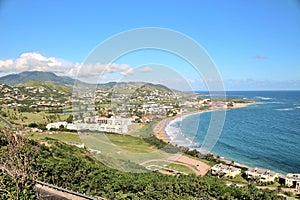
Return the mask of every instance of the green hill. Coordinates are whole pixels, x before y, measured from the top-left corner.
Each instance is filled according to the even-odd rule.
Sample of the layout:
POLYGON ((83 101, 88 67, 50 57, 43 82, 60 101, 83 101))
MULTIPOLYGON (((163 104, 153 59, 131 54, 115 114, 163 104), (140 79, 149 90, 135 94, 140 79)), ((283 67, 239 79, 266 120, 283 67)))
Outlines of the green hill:
POLYGON ((261 190, 252 185, 246 186, 241 188, 233 186, 226 186, 225 181, 221 179, 207 175, 203 177, 192 175, 183 175, 175 176, 165 175, 153 172, 145 173, 129 173, 109 168, 98 161, 87 150, 68 145, 55 140, 46 138, 43 145, 19 136, 14 136, 10 133, 4 134, 0 134, 0 153, 2 160, 2 169, 6 169, 0 171, 0 178, 1 182, 0 187, 1 194, 0 199, 35 199, 33 189, 34 184, 33 179, 39 180, 65 188, 95 196, 99 196, 111 199, 216 199, 284 199, 277 196, 277 191, 261 190), (17 191, 19 196, 16 198, 17 191), (9 173, 13 171, 18 173, 9 173), (18 151, 14 151, 17 147, 18 151))
MULTIPOLYGON (((23 83, 30 81, 53 82, 51 83, 58 84, 72 86, 76 80, 69 77, 62 76, 58 76, 55 74, 51 72, 33 71, 26 71, 16 74, 12 74, 1 77, 0 78, 0 83, 6 84, 12 86, 14 86, 18 84, 23 83)), ((83 83, 79 81, 78 83, 82 84, 80 83, 83 83)))
POLYGON ((114 88, 122 88, 131 86, 131 87, 135 88, 146 87, 151 90, 151 88, 158 89, 164 91, 170 91, 170 89, 164 85, 141 82, 111 82, 95 85, 97 84, 90 84, 65 76, 59 76, 54 73, 50 72, 34 71, 26 71, 16 74, 12 74, 1 77, 0 78, 0 84, 5 84, 11 86, 19 86, 25 83, 28 85, 28 82, 36 81, 41 82, 49 82, 53 84, 60 85, 64 85, 71 88, 75 85, 85 89, 95 89, 95 87, 98 89, 104 90, 108 90, 114 88))
POLYGON ((70 94, 72 93, 72 91, 69 87, 62 85, 54 84, 51 82, 32 81, 29 81, 27 82, 18 84, 14 87, 22 88, 31 87, 37 89, 41 87, 42 87, 46 90, 44 91, 49 91, 51 93, 53 91, 59 91, 64 92, 70 94))

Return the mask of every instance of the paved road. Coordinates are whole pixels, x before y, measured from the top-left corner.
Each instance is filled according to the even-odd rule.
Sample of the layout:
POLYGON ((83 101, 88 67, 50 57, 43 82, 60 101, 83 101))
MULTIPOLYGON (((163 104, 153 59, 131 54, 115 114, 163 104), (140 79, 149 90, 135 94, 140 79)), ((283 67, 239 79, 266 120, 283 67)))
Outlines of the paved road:
POLYGON ((96 198, 85 194, 80 193, 64 188, 59 187, 55 185, 50 184, 40 181, 36 180, 35 190, 41 195, 43 195, 43 199, 53 200, 57 198, 61 200, 104 200, 104 198, 100 197, 96 198))

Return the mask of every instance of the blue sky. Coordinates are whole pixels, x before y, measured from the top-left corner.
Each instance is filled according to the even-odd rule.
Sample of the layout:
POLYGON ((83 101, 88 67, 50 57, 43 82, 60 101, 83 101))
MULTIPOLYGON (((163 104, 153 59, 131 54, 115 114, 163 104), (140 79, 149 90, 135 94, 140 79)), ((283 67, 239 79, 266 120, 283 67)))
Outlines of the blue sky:
MULTIPOLYGON (((131 0, 123 1, 73 1, 63 0, 41 1, 33 0, 23 1, 5 0, 0 2, 0 23, 1 27, 0 48, 0 75, 17 72, 24 70, 44 70, 58 72, 62 74, 71 75, 69 71, 82 63, 96 46, 111 36, 130 29, 148 27, 159 27, 171 29, 182 33, 192 38, 204 48, 216 65, 223 79, 226 89, 233 90, 300 89, 300 1, 294 0, 256 0, 242 1, 238 0, 218 1, 195 0, 135 1, 131 0), (45 62, 52 63, 45 66, 45 62)), ((183 61, 168 55, 161 55, 157 52, 144 52, 122 58, 116 61, 116 65, 107 80, 118 78, 123 75, 111 76, 112 72, 118 73, 119 66, 122 71, 151 62, 167 64, 187 79, 191 80, 193 89, 202 89, 200 77, 196 76, 193 70, 187 70, 183 61)))

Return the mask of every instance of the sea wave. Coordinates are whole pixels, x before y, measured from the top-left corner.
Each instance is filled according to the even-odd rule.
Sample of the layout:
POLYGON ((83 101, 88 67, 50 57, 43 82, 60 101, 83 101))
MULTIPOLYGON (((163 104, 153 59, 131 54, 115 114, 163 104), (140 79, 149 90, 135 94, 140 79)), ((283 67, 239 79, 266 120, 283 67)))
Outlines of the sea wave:
POLYGON ((271 102, 267 102, 270 104, 285 104, 283 102, 273 101, 271 102))
POLYGON ((256 96, 256 98, 263 100, 272 100, 274 98, 264 97, 260 96, 256 96))
POLYGON ((180 118, 175 118, 175 119, 170 121, 165 127, 165 131, 167 136, 170 140, 171 143, 184 146, 188 146, 193 142, 184 137, 179 125, 177 123, 182 121, 182 119, 180 118))
POLYGON ((276 109, 274 110, 281 111, 290 111, 296 109, 294 108, 279 108, 281 109, 276 109))
POLYGON ((174 144, 181 146, 192 148, 191 147, 199 146, 199 144, 194 142, 193 140, 185 136, 181 129, 181 126, 182 120, 189 116, 198 114, 200 113, 193 113, 179 117, 176 117, 176 118, 168 122, 165 126, 165 133, 168 138, 169 138, 171 143, 174 144))
MULTIPOLYGON (((257 93, 249 92, 249 95, 261 103, 258 107, 249 107, 247 110, 243 109, 229 110, 226 116, 226 120, 222 134, 211 153, 225 157, 236 162, 243 163, 255 167, 259 167, 274 170, 280 173, 299 172, 299 146, 300 136, 298 119, 300 114, 300 92, 275 92, 257 93), (268 99, 270 97, 274 98, 272 100, 268 99)), ((202 152, 206 145, 202 145, 203 139, 203 134, 201 131, 205 130, 204 126, 211 116, 207 115, 203 115, 201 119, 206 123, 199 124, 200 127, 194 140, 201 146, 191 146, 202 152)), ((194 123, 194 118, 183 119, 181 130, 187 136, 191 136, 192 127, 188 125, 194 123)))

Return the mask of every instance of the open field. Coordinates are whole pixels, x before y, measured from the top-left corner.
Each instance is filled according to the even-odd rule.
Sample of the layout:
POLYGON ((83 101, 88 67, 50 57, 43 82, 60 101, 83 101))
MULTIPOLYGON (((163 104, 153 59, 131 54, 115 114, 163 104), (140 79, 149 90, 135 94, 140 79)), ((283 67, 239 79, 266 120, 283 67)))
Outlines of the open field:
POLYGON ((12 109, 4 109, 1 111, 7 115, 7 117, 4 117, 11 122, 14 122, 14 124, 28 125, 31 123, 41 124, 45 124, 57 121, 65 121, 68 117, 70 115, 62 114, 56 114, 41 112, 21 112, 15 111, 12 109))
MULTIPOLYGON (((143 165, 145 167, 149 165, 154 164, 164 167, 170 168, 188 174, 205 175, 208 170, 210 166, 198 159, 184 155, 167 153, 148 143, 141 138, 128 135, 114 134, 107 134, 91 132, 86 132, 81 134, 70 132, 61 132, 57 134, 48 134, 51 132, 46 132, 42 133, 25 133, 31 139, 38 140, 42 140, 46 138, 46 137, 56 139, 65 142, 77 142, 84 143, 86 147, 90 148, 97 151, 101 152, 101 156, 100 160, 105 158, 104 163, 111 158, 113 158, 108 162, 117 163, 121 161, 126 162, 129 160, 137 164, 143 165)), ((143 127, 149 128, 151 126, 147 125, 143 127)))
POLYGON ((116 159, 129 160, 138 163, 148 160, 160 158, 166 159, 168 156, 168 154, 147 143, 142 139, 126 135, 110 134, 82 134, 80 137, 83 143, 90 148, 101 151, 103 155, 116 158, 116 159))
POLYGON ((45 139, 46 137, 49 138, 56 139, 60 141, 67 142, 81 142, 81 141, 78 134, 77 133, 65 132, 61 132, 57 134, 49 134, 48 132, 46 133, 35 133, 29 132, 31 133, 26 133, 26 137, 27 136, 30 138, 28 139, 39 140, 37 141, 45 139))
POLYGON ((151 123, 141 124, 140 123, 136 124, 135 123, 129 126, 129 130, 128 135, 144 138, 154 134, 153 129, 153 128, 157 123, 157 121, 152 121, 151 123))
POLYGON ((188 167, 181 164, 173 163, 170 164, 165 167, 168 168, 182 172, 188 174, 194 174, 194 171, 193 171, 188 167))
POLYGON ((131 136, 123 135, 112 134, 108 134, 106 135, 109 140, 110 141, 114 144, 121 148, 130 152, 137 153, 147 153, 152 151, 157 148, 155 147, 150 145, 144 141, 139 138, 136 138, 131 136))

